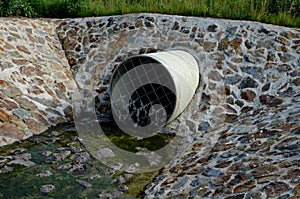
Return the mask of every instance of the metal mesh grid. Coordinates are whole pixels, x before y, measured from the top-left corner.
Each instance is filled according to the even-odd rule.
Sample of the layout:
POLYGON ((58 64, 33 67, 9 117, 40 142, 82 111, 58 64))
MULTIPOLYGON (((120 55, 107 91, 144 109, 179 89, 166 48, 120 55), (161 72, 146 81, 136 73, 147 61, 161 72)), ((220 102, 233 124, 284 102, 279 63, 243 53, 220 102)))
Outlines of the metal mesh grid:
MULTIPOLYGON (((156 112, 166 110, 167 118, 168 120, 170 118, 175 108, 176 102, 176 96, 173 89, 174 85, 172 78, 168 71, 159 63, 155 60, 149 57, 134 57, 121 64, 117 69, 113 76, 111 84, 112 89, 119 89, 114 86, 119 79, 125 86, 121 87, 128 93, 127 87, 134 87, 133 82, 139 82, 140 87, 136 88, 134 92, 131 95, 130 101, 128 103, 128 108, 132 119, 136 124, 140 126, 144 126, 149 125, 151 121, 149 111, 152 105, 159 104, 163 107, 159 110, 155 110, 156 112), (142 65, 145 67, 140 67, 141 71, 137 72, 137 71, 129 76, 130 82, 124 82, 121 76, 136 67, 142 65), (142 80, 146 79, 149 83, 143 85, 142 80)), ((117 92, 121 92, 117 90, 117 92)))

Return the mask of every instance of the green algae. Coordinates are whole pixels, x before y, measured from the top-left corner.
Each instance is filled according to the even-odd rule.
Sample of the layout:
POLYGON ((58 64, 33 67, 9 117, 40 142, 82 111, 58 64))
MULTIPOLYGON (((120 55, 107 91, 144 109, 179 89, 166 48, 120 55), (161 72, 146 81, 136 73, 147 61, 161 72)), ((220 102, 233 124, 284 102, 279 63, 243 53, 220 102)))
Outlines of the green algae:
MULTIPOLYGON (((18 142, 14 144, 0 148, 0 157, 19 155, 19 153, 28 153, 32 155, 30 160, 36 165, 26 168, 19 166, 13 166, 13 171, 5 173, 0 173, 0 198, 97 198, 100 193, 111 193, 117 189, 118 184, 113 183, 112 179, 104 170, 108 168, 99 161, 92 157, 84 163, 84 171, 70 171, 70 169, 58 169, 64 165, 70 165, 77 164, 72 162, 71 155, 76 153, 73 152, 67 157, 62 160, 56 160, 51 156, 45 156, 41 154, 46 151, 54 153, 58 153, 65 150, 69 150, 70 145, 80 147, 84 150, 84 146, 78 141, 78 136, 74 124, 69 124, 63 124, 51 129, 41 135, 36 135, 26 140, 18 142), (51 184, 55 186, 54 190, 48 193, 41 192, 41 187, 47 184, 51 184), (91 188, 86 188, 79 184, 77 180, 81 180, 91 184, 91 188), (53 174, 44 178, 37 175, 46 171, 53 174), (88 177, 96 174, 101 177, 92 179, 88 177), (25 152, 19 152, 15 149, 25 149, 25 152)), ((152 137, 139 140, 124 133, 117 127, 111 124, 101 126, 105 132, 106 136, 117 146, 129 151, 135 152, 137 147, 144 147, 153 151, 158 149, 169 143, 173 136, 163 134, 159 133, 152 137)), ((153 172, 132 174, 133 176, 124 183, 129 188, 121 198, 140 198, 144 196, 143 193, 144 187, 158 174, 159 170, 153 172)), ((113 178, 126 174, 121 171, 113 176, 113 178)), ((0 170, 4 164, 0 165, 0 170)))
POLYGON ((146 148, 151 151, 155 151, 167 145, 174 137, 173 135, 169 135, 161 133, 157 133, 151 137, 145 138, 138 140, 138 139, 123 132, 122 131, 115 123, 111 122, 111 123, 102 124, 101 127, 105 134, 110 140, 113 143, 120 148, 132 152, 137 152, 137 147, 146 148))
MULTIPOLYGON (((48 131, 40 135, 37 135, 26 140, 7 146, 0 148, 0 156, 4 157, 9 156, 13 157, 19 153, 14 149, 25 149, 25 153, 31 153, 31 160, 35 165, 27 168, 17 165, 13 166, 13 171, 0 174, 0 198, 72 198, 97 198, 100 193, 112 192, 117 190, 117 185, 113 183, 111 178, 105 172, 106 166, 99 161, 91 157, 89 160, 82 164, 84 165, 84 171, 71 171, 68 169, 57 169, 62 165, 70 165, 74 164, 70 158, 70 156, 62 160, 54 160, 52 156, 43 156, 42 153, 46 151, 50 151, 54 153, 60 151, 70 143, 74 146, 82 146, 76 139, 77 133, 73 130, 68 130, 69 126, 70 125, 62 126, 61 125, 56 128, 48 131), (41 192, 41 187, 47 184, 51 184, 55 186, 54 190, 48 193, 41 192), (81 180, 89 183, 93 186, 86 188, 79 184, 77 180, 81 180), (37 175, 46 171, 47 171, 53 174, 44 178, 37 175), (59 134, 56 139, 53 140, 52 130, 56 130, 59 134), (98 177, 93 179, 88 177, 94 175, 97 174, 98 177)), ((122 198, 130 198, 129 196, 119 197, 122 198)))

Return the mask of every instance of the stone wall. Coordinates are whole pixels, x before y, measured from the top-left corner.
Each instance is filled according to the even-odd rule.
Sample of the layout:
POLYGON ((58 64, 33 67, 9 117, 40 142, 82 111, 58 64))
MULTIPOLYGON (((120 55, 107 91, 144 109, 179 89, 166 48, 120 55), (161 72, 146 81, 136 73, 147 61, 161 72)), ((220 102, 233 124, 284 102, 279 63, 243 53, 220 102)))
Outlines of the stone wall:
POLYGON ((109 115, 109 99, 106 91, 112 72, 121 62, 134 55, 173 49, 182 49, 191 53, 198 60, 202 79, 198 90, 189 106, 180 117, 169 125, 168 129, 184 137, 182 145, 174 159, 166 166, 162 172, 145 190, 148 198, 245 198, 289 197, 299 195, 299 151, 300 71, 300 34, 299 30, 253 22, 146 14, 133 15, 80 19, 60 23, 58 34, 78 84, 83 89, 96 90, 100 102, 98 106, 101 117, 109 115))
POLYGON ((55 28, 59 22, 54 20, 37 20, 27 19, 1 18, 0 21, 0 146, 12 143, 18 140, 25 139, 35 134, 43 132, 51 126, 71 119, 72 115, 71 100, 70 96, 76 85, 74 81, 72 72, 69 70, 69 66, 56 33, 55 28))
POLYGON ((18 139, 22 139, 39 132, 51 125, 64 121, 70 116, 70 95, 75 87, 74 81, 83 94, 93 90, 92 97, 97 96, 99 100, 97 107, 101 118, 109 115, 109 99, 106 91, 113 70, 123 61, 133 55, 175 49, 181 49, 190 52, 198 61, 202 80, 192 101, 186 110, 168 126, 167 130, 175 132, 185 138, 175 158, 165 167, 161 174, 144 190, 149 198, 183 197, 198 198, 267 198, 278 197, 289 198, 300 194, 299 170, 300 108, 300 30, 253 22, 148 14, 135 14, 131 15, 52 21, 2 19, 0 32, 4 38, 1 42, 1 91, 0 134, 4 144, 18 139), (56 37, 55 26, 57 35, 61 41, 61 45, 56 37), (38 122, 40 127, 35 131, 38 122))

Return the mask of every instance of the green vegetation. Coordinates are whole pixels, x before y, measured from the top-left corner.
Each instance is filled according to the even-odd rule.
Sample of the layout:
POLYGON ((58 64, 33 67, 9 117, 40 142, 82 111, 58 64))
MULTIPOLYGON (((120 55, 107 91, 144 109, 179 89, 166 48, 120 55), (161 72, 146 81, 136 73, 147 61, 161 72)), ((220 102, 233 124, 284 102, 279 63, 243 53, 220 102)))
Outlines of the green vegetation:
POLYGON ((0 16, 14 16, 37 17, 51 17, 55 18, 74 17, 80 17, 97 16, 145 12, 171 14, 208 17, 249 20, 258 21, 280 25, 295 27, 300 27, 300 0, 289 0, 285 1, 279 0, 173 0, 101 0, 4 0, 0 2, 0 16))
MULTIPOLYGON (((0 148, 0 169, 9 161, 5 160, 5 156, 14 156, 22 153, 17 151, 20 149, 26 149, 26 153, 30 153, 32 157, 30 160, 36 164, 26 168, 19 165, 13 166, 13 171, 5 173, 0 173, 0 198, 97 198, 98 194, 102 192, 112 192, 117 189, 117 185, 112 183, 112 179, 105 173, 106 166, 99 161, 93 158, 81 163, 87 167, 84 171, 76 169, 72 171, 68 167, 65 169, 58 169, 59 166, 66 165, 74 165, 74 164, 69 156, 63 160, 55 160, 51 155, 46 157, 42 155, 43 152, 48 151, 55 153, 61 152, 62 148, 67 147, 72 143, 72 146, 79 146, 83 147, 78 140, 74 140, 78 132, 71 130, 75 128, 72 124, 62 124, 52 128, 58 133, 54 142, 51 133, 52 129, 40 135, 36 135, 28 139, 9 145, 0 148), (55 189, 49 193, 42 193, 40 190, 41 186, 46 184, 51 184, 55 185, 55 189), (75 180, 82 180, 90 183, 92 187, 86 189, 75 180), (45 171, 50 171, 53 175, 46 177, 40 177, 36 175, 45 171), (99 175, 99 178, 91 179, 88 177, 97 174, 99 175)), ((126 199, 134 198, 133 196, 125 195, 119 198, 126 199)), ((145 183, 149 182, 152 178, 144 179, 145 183)), ((134 185, 133 181, 131 186, 134 185)))
MULTIPOLYGON (((146 186, 159 174, 159 170, 155 170, 155 171, 144 173, 135 173, 131 174, 133 175, 125 184, 129 189, 124 193, 129 196, 133 196, 136 198, 144 198, 145 194, 144 192, 143 192, 146 186)), ((125 174, 124 172, 120 172, 116 174, 115 173, 114 178, 121 176, 125 174)))
POLYGON ((151 151, 155 151, 158 150, 168 144, 174 137, 174 136, 161 133, 158 133, 150 137, 139 140, 138 139, 123 132, 122 131, 114 122, 110 122, 112 123, 105 123, 101 124, 101 127, 103 131, 110 140, 113 143, 117 146, 125 150, 132 152, 137 152, 136 147, 146 148, 151 151))

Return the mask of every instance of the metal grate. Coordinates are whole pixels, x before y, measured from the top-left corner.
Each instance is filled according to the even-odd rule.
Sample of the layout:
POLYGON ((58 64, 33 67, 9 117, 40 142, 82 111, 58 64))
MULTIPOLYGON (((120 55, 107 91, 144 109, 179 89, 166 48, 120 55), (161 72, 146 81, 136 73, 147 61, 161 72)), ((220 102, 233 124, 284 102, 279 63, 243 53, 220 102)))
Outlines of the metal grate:
MULTIPOLYGON (((176 94, 173 92, 175 87, 171 76, 169 72, 158 62, 150 57, 145 57, 141 56, 131 58, 124 62, 118 67, 113 75, 111 85, 111 90, 115 89, 127 89, 128 86, 131 88, 137 86, 132 83, 135 82, 139 82, 140 87, 137 87, 133 93, 129 93, 131 97, 127 104, 130 115, 134 123, 141 127, 146 126, 151 123, 151 119, 149 113, 151 107, 156 104, 160 104, 162 108, 154 111, 165 111, 167 115, 167 120, 170 118, 175 108, 176 102, 176 94), (129 76, 130 81, 126 82, 121 78, 124 74, 137 67, 143 65, 143 67, 141 67, 129 76), (115 88, 115 86, 118 81, 122 81, 122 88, 115 88), (148 84, 142 84, 147 80, 148 84)), ((122 92, 119 90, 115 90, 120 93, 122 92)), ((129 92, 128 90, 125 92, 129 92)))

